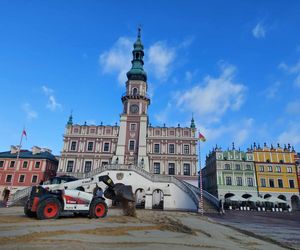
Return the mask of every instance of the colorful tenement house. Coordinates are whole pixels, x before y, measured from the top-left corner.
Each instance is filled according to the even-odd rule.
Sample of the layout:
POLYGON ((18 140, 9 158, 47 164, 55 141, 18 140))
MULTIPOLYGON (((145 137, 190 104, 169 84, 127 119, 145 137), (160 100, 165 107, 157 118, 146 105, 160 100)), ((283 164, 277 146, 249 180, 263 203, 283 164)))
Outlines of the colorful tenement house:
POLYGON ((32 148, 32 151, 25 150, 21 150, 18 158, 17 159, 18 151, 18 147, 12 146, 10 151, 0 153, 0 190, 3 200, 6 200, 11 188, 12 194, 13 193, 20 189, 37 184, 41 181, 46 180, 50 178, 55 176, 57 171, 58 165, 58 159, 53 155, 49 149, 40 148, 36 146, 32 148))
POLYGON ((71 116, 67 125, 64 137, 64 142, 59 165, 59 170, 60 174, 67 172, 68 174, 73 175, 89 172, 107 164, 126 165, 135 165, 151 173, 176 176, 197 185, 197 155, 196 148, 197 142, 195 125, 193 119, 190 127, 171 127, 154 127, 149 123, 148 110, 150 103, 150 99, 147 93, 148 86, 147 81, 147 75, 143 67, 144 48, 141 41, 140 28, 137 39, 134 44, 132 64, 131 68, 127 74, 126 93, 121 97, 123 108, 120 118, 120 126, 88 125, 81 125, 73 124, 73 117, 71 116))
POLYGON ((278 144, 276 148, 272 145, 269 148, 265 143, 262 149, 258 143, 258 145, 254 144, 253 149, 254 158, 257 178, 258 187, 258 191, 259 195, 265 198, 272 196, 276 198, 282 199, 286 201, 293 209, 298 209, 300 208, 298 183, 297 178, 297 174, 295 162, 295 151, 288 144, 288 147, 284 146, 284 149, 278 144))
POLYGON ((245 152, 235 149, 233 144, 232 149, 224 151, 217 147, 213 149, 206 158, 206 166, 203 170, 204 188, 206 190, 210 193, 222 200, 229 198, 234 196, 239 198, 241 197, 245 198, 249 198, 250 196, 257 197, 257 187, 255 175, 255 171, 252 152, 245 152))
POLYGON ((300 194, 300 153, 295 153, 295 161, 297 172, 298 185, 299 191, 299 196, 300 194))

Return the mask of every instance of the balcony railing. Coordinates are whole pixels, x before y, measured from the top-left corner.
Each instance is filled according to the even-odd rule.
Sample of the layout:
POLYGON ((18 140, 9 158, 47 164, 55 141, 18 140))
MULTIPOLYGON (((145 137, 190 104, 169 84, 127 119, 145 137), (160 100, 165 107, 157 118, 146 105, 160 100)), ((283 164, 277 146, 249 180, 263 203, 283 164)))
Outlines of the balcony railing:
POLYGON ((138 93, 140 92, 134 93, 129 93, 125 92, 121 97, 122 101, 126 100, 127 99, 140 99, 147 100, 149 103, 150 105, 150 97, 146 94, 138 93))

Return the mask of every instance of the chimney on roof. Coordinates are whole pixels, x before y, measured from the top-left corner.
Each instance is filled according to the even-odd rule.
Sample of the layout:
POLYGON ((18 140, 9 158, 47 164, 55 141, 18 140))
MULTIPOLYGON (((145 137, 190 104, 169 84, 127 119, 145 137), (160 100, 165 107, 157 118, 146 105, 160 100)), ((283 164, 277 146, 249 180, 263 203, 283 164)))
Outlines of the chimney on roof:
POLYGON ((43 152, 47 152, 51 154, 52 152, 53 151, 48 148, 42 148, 41 151, 43 152))
POLYGON ((11 145, 11 149, 10 150, 11 154, 16 154, 18 151, 18 147, 13 145, 11 145))
POLYGON ((32 154, 34 155, 40 153, 41 153, 41 148, 36 146, 33 146, 32 149, 32 154))

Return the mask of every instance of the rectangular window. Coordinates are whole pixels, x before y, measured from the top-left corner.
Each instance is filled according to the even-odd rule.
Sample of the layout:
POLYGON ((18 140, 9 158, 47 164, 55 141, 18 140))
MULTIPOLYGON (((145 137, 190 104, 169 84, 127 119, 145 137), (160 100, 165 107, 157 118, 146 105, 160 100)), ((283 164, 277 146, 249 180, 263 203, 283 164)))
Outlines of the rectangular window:
POLYGON ((25 160, 23 163, 23 168, 27 168, 28 164, 27 160, 26 162, 25 160))
POLYGON ((281 172, 281 167, 280 166, 276 166, 276 172, 281 172))
POLYGON ((10 164, 10 168, 13 168, 15 165, 15 161, 11 161, 10 164))
POLYGON ((268 166, 268 172, 273 172, 273 170, 272 166, 268 166))
POLYGON ((11 176, 10 174, 6 176, 6 182, 9 183, 12 181, 12 174, 11 176))
POLYGON ((25 180, 25 175, 20 175, 19 178, 19 183, 23 183, 25 180))
POLYGON ((278 186, 279 188, 283 188, 283 183, 282 179, 278 179, 278 186))
POLYGON ((289 187, 291 188, 295 188, 294 181, 295 180, 289 180, 289 187))
POLYGON ((175 145, 173 144, 169 144, 169 154, 174 154, 175 152, 175 145))
POLYGON ((247 179, 247 185, 249 186, 253 186, 254 185, 253 182, 253 178, 249 177, 247 179))
POLYGON ((236 164, 235 167, 236 170, 241 170, 241 165, 240 164, 236 164))
POLYGON ((130 140, 129 143, 129 149, 130 151, 134 151, 135 147, 135 141, 134 140, 130 140))
POLYGON ((292 167, 287 167, 287 171, 288 173, 292 173, 292 167))
POLYGON ((266 187, 266 180, 263 178, 260 179, 261 183, 261 187, 266 187))
POLYGON ((70 149, 71 151, 75 151, 76 149, 76 143, 77 142, 73 141, 71 143, 71 148, 70 149))
POLYGON ((243 184, 242 177, 236 177, 236 185, 238 186, 242 186, 243 184))
POLYGON ((184 145, 184 154, 190 154, 189 145, 184 145))
POLYGON ((250 164, 247 164, 246 166, 246 170, 252 170, 252 168, 250 164))
POLYGON ((160 153, 160 144, 154 144, 154 153, 160 153))
POLYGON ((4 165, 4 161, 0 161, 0 167, 1 169, 4 165))
POLYGON ((226 176, 226 180, 225 178, 226 182, 226 185, 232 185, 232 180, 230 176, 226 176))
POLYGON ((38 176, 37 175, 33 175, 32 178, 32 183, 37 183, 37 180, 38 176))
POLYGON ((269 186, 273 188, 274 188, 274 179, 269 179, 269 186))
POLYGON ((230 164, 225 164, 224 167, 225 170, 230 170, 230 164))
POLYGON ((69 172, 73 172, 74 161, 68 161, 67 164, 67 170, 65 171, 69 172))
POLYGON ((108 162, 106 161, 102 161, 101 165, 103 166, 108 165, 108 162))
POLYGON ((86 161, 85 164, 84 172, 87 173, 91 171, 92 166, 92 162, 90 161, 86 161))
POLYGON ((136 123, 131 123, 130 125, 130 129, 131 131, 135 131, 136 129, 136 123))
POLYGON ((175 163, 169 163, 168 171, 169 175, 175 175, 175 163))
POLYGON ((190 164, 185 164, 187 163, 183 164, 183 174, 186 175, 190 175, 190 164))
POLYGON ((158 162, 154 162, 154 174, 160 174, 160 163, 158 162))
POLYGON ((264 172, 264 166, 259 166, 259 170, 260 172, 264 172))
POLYGON ((40 166, 40 162, 36 162, 35 164, 35 168, 39 168, 40 166))
POLYGON ((103 151, 105 152, 109 152, 109 143, 107 142, 104 143, 103 151))
POLYGON ((87 150, 89 151, 93 151, 93 142, 88 142, 88 146, 87 150))

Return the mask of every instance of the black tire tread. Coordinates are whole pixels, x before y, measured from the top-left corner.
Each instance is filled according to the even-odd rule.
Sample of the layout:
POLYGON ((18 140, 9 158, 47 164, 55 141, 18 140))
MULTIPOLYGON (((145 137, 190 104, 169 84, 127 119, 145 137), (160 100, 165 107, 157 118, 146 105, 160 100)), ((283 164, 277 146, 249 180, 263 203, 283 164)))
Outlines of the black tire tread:
POLYGON ((104 200, 100 199, 96 199, 98 198, 94 199, 93 200, 91 203, 89 211, 89 217, 92 218, 100 218, 97 216, 96 216, 95 212, 95 208, 97 204, 101 203, 104 204, 105 208, 105 212, 103 216, 100 217, 102 218, 103 218, 107 215, 107 211, 108 211, 107 205, 104 200))
POLYGON ((24 209, 24 213, 27 217, 32 218, 37 216, 36 212, 32 212, 29 208, 29 204, 30 200, 28 200, 25 202, 24 209))
POLYGON ((37 213, 36 211, 37 217, 38 219, 42 220, 46 219, 50 219, 50 218, 46 218, 44 215, 44 209, 47 203, 52 202, 54 202, 58 204, 58 213, 52 218, 51 219, 57 219, 60 215, 61 209, 61 205, 58 199, 54 198, 48 198, 44 200, 39 203, 37 207, 37 213))

